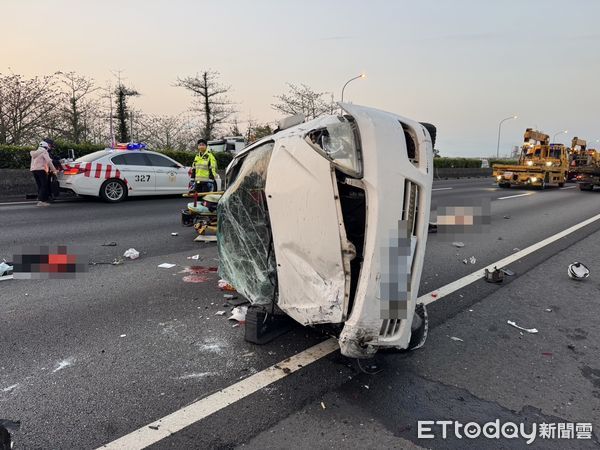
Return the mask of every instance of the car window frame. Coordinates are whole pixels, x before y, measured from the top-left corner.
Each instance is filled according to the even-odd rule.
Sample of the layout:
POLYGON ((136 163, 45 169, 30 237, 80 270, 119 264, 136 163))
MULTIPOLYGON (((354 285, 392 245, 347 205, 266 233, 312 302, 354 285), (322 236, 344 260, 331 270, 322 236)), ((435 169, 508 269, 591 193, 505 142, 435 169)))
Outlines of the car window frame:
POLYGON ((148 158, 153 167, 166 167, 174 169, 177 168, 183 168, 184 166, 178 162, 167 156, 156 153, 148 153, 144 155, 148 158), (170 164, 165 166, 163 165, 154 165, 152 161, 152 156, 156 157, 161 158, 169 162, 170 162, 170 164), (177 167, 174 166, 176 165, 177 167))
POLYGON ((136 152, 136 153, 130 152, 132 153, 124 153, 119 155, 115 155, 111 157, 111 163, 116 164, 114 165, 131 166, 154 167, 152 164, 150 159, 143 153, 136 152), (131 164, 127 163, 126 158, 128 156, 132 156, 134 155, 138 155, 142 156, 142 157, 146 163, 147 164, 131 164), (114 158, 121 156, 125 158, 125 162, 124 163, 120 163, 114 162, 114 158))

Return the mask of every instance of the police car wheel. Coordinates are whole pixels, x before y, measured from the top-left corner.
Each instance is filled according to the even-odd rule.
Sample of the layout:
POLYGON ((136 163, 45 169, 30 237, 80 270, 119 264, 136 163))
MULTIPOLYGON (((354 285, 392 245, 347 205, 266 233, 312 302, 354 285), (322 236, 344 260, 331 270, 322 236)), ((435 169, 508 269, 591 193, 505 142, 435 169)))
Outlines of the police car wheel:
POLYGON ((103 183, 100 189, 100 194, 101 198, 105 201, 114 203, 122 201, 127 197, 127 192, 126 185, 121 180, 113 179, 112 180, 108 180, 103 183))

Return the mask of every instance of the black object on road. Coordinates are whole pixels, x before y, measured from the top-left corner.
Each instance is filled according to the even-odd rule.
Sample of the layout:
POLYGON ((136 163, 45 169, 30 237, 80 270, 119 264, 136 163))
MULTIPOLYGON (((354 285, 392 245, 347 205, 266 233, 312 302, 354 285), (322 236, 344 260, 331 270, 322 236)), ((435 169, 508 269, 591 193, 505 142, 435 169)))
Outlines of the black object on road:
POLYGON ((250 305, 246 314, 245 335, 245 340, 249 342, 261 345, 268 343, 280 336, 291 330, 294 321, 286 315, 271 314, 262 307, 255 305, 250 305))

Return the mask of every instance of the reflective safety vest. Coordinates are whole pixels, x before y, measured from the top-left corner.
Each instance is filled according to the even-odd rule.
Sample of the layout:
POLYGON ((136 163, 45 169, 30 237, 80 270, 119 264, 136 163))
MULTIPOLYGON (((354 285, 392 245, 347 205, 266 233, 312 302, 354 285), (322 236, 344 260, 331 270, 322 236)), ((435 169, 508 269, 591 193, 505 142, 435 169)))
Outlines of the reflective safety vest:
POLYGON ((202 154, 197 154, 194 159, 192 167, 195 169, 195 177, 196 181, 207 181, 215 178, 217 171, 217 164, 216 159, 212 152, 207 150, 202 154))

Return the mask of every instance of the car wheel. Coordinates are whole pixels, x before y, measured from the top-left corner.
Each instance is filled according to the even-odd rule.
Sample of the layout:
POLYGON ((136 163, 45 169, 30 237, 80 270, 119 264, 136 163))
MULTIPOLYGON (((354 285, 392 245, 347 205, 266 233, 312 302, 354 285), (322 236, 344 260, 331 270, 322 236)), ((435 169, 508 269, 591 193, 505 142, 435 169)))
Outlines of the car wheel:
POLYGON ((540 190, 544 190, 546 188, 546 184, 545 180, 542 180, 540 185, 539 188, 540 190))
POLYGON ((580 183, 578 184, 579 190, 584 191, 592 191, 593 189, 593 185, 586 183, 580 183))
POLYGON ((510 188, 510 183, 499 183, 499 187, 502 188, 510 188))
POLYGON ((561 188, 565 186, 565 184, 563 181, 562 183, 558 183, 558 187, 561 188))
POLYGON ((123 181, 116 179, 112 179, 104 182, 100 189, 100 196, 104 201, 114 203, 122 201, 126 199, 127 195, 127 189, 125 184, 123 181))

